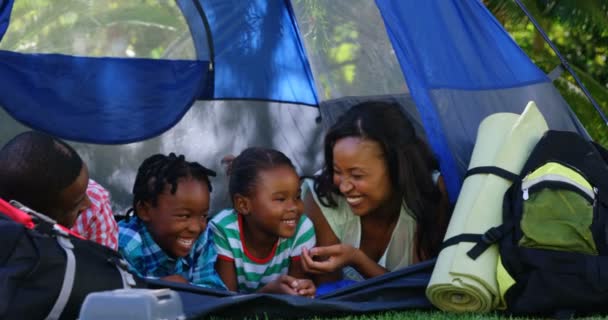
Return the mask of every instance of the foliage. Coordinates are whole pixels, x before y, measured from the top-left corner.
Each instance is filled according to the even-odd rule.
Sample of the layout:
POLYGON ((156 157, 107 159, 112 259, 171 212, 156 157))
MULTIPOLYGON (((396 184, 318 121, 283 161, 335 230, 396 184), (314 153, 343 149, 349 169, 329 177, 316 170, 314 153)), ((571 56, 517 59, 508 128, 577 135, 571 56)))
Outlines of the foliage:
POLYGON ((364 0, 337 0, 329 1, 307 0, 291 0, 298 20, 298 25, 307 50, 307 55, 312 67, 319 95, 325 100, 347 96, 358 96, 403 93, 407 92, 402 72, 385 30, 382 26, 382 19, 374 1, 364 0))
POLYGON ((188 27, 175 2, 170 0, 138 2, 112 0, 108 1, 64 0, 23 0, 14 2, 8 31, 0 43, 0 49, 22 52, 41 53, 53 53, 92 56, 134 57, 158 58, 165 57, 194 58, 194 47, 191 40, 188 27))
MULTIPOLYGON (((607 114, 608 112, 608 0, 522 0, 525 6, 542 27, 594 98, 607 114)), ((485 3, 514 39, 539 67, 548 73, 561 63, 556 55, 514 1, 494 0, 486 0, 485 3)), ((595 140, 608 148, 608 125, 603 121, 572 77, 566 72, 555 84, 590 134, 595 140)))

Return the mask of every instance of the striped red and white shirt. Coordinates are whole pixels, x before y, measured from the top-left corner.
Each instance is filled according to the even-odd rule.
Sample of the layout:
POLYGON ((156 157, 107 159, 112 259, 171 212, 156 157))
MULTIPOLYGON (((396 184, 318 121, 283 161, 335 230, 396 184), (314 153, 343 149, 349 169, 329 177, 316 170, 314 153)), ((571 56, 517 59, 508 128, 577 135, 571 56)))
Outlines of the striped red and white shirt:
POLYGON ((118 243, 118 227, 112 212, 109 193, 103 187, 90 178, 87 190, 87 194, 91 203, 91 207, 78 216, 72 230, 77 232, 85 238, 103 245, 117 251, 118 243))

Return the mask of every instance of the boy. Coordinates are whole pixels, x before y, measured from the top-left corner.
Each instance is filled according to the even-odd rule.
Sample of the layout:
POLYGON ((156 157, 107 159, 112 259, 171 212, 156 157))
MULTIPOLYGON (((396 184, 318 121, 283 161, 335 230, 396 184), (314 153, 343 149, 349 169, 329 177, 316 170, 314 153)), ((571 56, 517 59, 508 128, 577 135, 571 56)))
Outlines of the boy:
POLYGON ((16 136, 0 149, 0 197, 6 201, 15 200, 32 209, 48 216, 67 228, 72 227, 78 214, 90 206, 90 200, 86 193, 89 179, 87 167, 74 149, 64 142, 43 133, 34 131, 27 131, 16 136))

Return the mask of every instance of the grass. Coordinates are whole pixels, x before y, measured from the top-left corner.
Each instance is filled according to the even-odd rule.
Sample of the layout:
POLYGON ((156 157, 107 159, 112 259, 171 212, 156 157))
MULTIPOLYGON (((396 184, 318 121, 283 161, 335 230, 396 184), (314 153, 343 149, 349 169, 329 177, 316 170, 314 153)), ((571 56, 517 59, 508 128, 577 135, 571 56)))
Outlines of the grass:
MULTIPOLYGON (((415 319, 444 320, 506 320, 504 319, 521 320, 545 319, 547 318, 518 317, 514 317, 498 313, 476 314, 471 313, 465 314, 459 314, 443 312, 438 310, 432 311, 392 311, 388 312, 363 315, 353 315, 341 317, 317 317, 312 319, 317 320, 411 320, 415 319)), ((577 319, 593 320, 608 319, 606 316, 596 316, 592 317, 576 318, 577 319)), ((262 320, 271 319, 270 317, 253 317, 249 319, 262 320)), ((212 317, 212 319, 224 319, 222 318, 212 317)))
MULTIPOLYGON (((514 317, 497 313, 479 314, 461 314, 449 313, 436 310, 437 311, 413 311, 389 312, 377 314, 328 318, 314 318, 317 320, 384 320, 402 320, 419 319, 442 320, 475 320, 512 319, 514 320, 519 319, 523 320, 534 319, 540 319, 542 318, 520 317, 514 317)), ((576 318, 577 319, 595 320, 608 319, 606 316, 596 316, 592 317, 576 318)))
POLYGON ((403 312, 389 312, 377 314, 356 316, 351 316, 336 318, 315 318, 319 320, 327 320, 331 319, 340 320, 400 320, 421 319, 442 320, 463 320, 496 319, 525 319, 523 318, 514 318, 506 316, 502 316, 495 314, 457 314, 438 311, 407 311, 403 312))

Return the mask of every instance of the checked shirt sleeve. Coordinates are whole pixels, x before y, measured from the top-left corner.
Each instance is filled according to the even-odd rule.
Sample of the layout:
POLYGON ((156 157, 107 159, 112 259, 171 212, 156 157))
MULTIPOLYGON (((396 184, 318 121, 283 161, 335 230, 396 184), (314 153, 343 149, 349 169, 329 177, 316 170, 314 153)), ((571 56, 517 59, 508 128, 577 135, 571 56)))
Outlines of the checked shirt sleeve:
POLYGON ((89 184, 87 190, 87 195, 90 199, 91 205, 86 211, 79 215, 72 229, 84 237, 90 240, 111 248, 117 251, 118 245, 118 227, 112 212, 109 192, 93 180, 89 180, 89 184))

